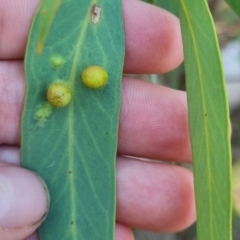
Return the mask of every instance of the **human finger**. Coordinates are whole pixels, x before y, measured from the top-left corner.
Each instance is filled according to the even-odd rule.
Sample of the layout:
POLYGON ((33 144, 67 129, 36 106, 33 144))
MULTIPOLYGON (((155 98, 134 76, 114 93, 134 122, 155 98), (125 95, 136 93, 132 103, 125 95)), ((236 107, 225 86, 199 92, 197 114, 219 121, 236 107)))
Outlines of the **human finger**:
MULTIPOLYGON (((170 89, 165 87, 142 81, 128 78, 124 78, 123 82, 122 101, 122 107, 120 121, 119 136, 118 153, 122 155, 128 155, 146 158, 167 160, 176 161, 191 161, 191 154, 188 125, 186 93, 170 89)), ((0 63, 0 144, 20 144, 20 119, 22 111, 25 91, 25 84, 22 63, 18 62, 0 63)))
MULTIPOLYGON (((20 150, 18 147, 4 146, 0 146, 0 167, 4 160, 4 164, 10 163, 14 163, 16 165, 20 165, 20 150)), ((132 231, 129 227, 125 225, 120 223, 116 223, 115 239, 118 240, 123 240, 121 239, 128 240, 134 240, 134 237, 132 231)), ((27 234, 31 234, 24 240, 38 240, 38 236, 36 232, 31 233, 40 223, 40 221, 37 221, 37 224, 30 228, 31 231, 28 230, 28 233, 23 233, 24 238, 27 234)), ((17 240, 14 238, 17 233, 18 235, 18 230, 17 228, 13 236, 12 234, 10 239, 11 239, 17 240)), ((29 180, 28 172, 25 172, 25 178, 29 180)), ((0 170, 0 180, 1 178, 1 168, 0 170)), ((29 211, 29 209, 25 209, 25 211, 29 211)), ((8 238, 4 238, 4 240, 8 240, 8 238)), ((1 212, 1 205, 0 207, 0 214, 1 212)), ((1 230, 0 232, 0 238, 1 236, 1 230)), ((29 186, 25 186, 26 188, 29 186)), ((41 194, 41 192, 37 194, 41 194)), ((31 207, 32 206, 28 207, 31 208, 31 207)), ((1 189, 1 184, 0 187, 1 189)), ((1 199, 0 202, 1 204, 1 199)), ((25 228, 25 223, 24 226, 25 228)), ((19 236, 20 237, 23 235, 19 236)), ((7 237, 9 236, 4 236, 7 237)), ((17 238, 20 239, 22 238, 17 238)))
POLYGON ((1 194, 0 203, 0 239, 9 240, 21 240, 28 236, 35 231, 44 219, 46 215, 48 210, 49 202, 48 194, 46 186, 41 178, 34 173, 22 168, 18 167, 14 165, 4 163, 0 163, 0 190, 1 194))
POLYGON ((172 14, 162 9, 138 0, 124 0, 123 4, 126 40, 126 52, 124 68, 124 72, 137 74, 150 73, 160 73, 167 72, 176 68, 183 60, 183 48, 179 20, 172 14))
POLYGON ((125 225, 120 223, 116 223, 116 229, 115 236, 115 240, 134 240, 134 236, 132 231, 131 228, 125 225))
MULTIPOLYGON (((179 22, 177 18, 171 14, 159 8, 137 0, 123 0, 123 11, 125 27, 126 41, 126 53, 124 71, 130 73, 142 73, 165 72, 169 71, 177 66, 182 62, 183 56, 183 52, 180 28, 179 22)), ((30 24, 34 14, 39 4, 39 0, 12 0, 10 1, 0 0, 1 11, 0 18, 0 29, 1 33, 0 50, 1 59, 22 59, 24 55, 25 51, 28 33, 30 28, 30 24)))
POLYGON ((186 92, 175 90, 148 82, 129 78, 125 78, 122 85, 123 89, 122 105, 120 117, 118 154, 122 155, 137 156, 135 157, 174 161, 189 162, 191 161, 191 147, 189 135, 187 103, 186 92))
MULTIPOLYGON (((181 167, 174 165, 167 165, 162 163, 150 162, 146 162, 124 157, 118 157, 117 162, 117 222, 131 227, 144 229, 161 232, 173 232, 182 230, 192 224, 195 219, 195 209, 193 183, 192 173, 181 167)), ((117 232, 115 237, 125 235, 131 240, 131 231, 127 228, 123 227, 117 232)), ((13 161, 13 159, 8 159, 8 161, 13 161)), ((12 156, 8 154, 9 158, 12 156)))
POLYGON ((16 165, 20 165, 20 156, 19 147, 15 146, 4 145, 0 145, 0 162, 3 163, 8 163, 16 165))
POLYGON ((118 198, 117 205, 117 221, 134 228, 142 229, 159 232, 174 232, 182 230, 191 225, 195 220, 195 209, 193 183, 192 173, 186 169, 175 165, 170 165, 153 162, 145 162, 123 157, 119 157, 117 164, 117 183, 118 189, 117 194, 118 198))

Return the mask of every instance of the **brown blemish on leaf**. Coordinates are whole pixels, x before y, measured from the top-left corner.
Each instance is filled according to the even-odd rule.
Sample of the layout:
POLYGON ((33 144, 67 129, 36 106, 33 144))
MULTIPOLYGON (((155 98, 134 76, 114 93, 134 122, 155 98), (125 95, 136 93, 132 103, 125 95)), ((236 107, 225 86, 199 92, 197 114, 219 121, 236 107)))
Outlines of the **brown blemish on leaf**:
POLYGON ((95 4, 94 4, 91 9, 91 17, 92 23, 96 24, 100 21, 101 15, 101 11, 102 9, 95 4))

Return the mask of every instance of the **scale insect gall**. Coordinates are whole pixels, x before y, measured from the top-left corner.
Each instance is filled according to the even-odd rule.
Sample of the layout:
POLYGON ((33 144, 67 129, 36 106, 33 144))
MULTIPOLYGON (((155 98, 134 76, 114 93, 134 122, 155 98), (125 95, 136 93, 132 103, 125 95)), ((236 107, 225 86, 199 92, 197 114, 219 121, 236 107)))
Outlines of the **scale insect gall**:
POLYGON ((44 102, 38 106, 34 116, 34 118, 37 122, 37 125, 40 127, 44 126, 45 123, 50 115, 51 115, 52 111, 52 107, 48 102, 44 102))
POLYGON ((66 84, 59 82, 54 82, 48 87, 47 94, 47 99, 49 103, 50 104, 54 107, 63 107, 67 106, 70 102, 72 97, 69 89, 66 85, 66 84))
POLYGON ((108 78, 108 74, 105 69, 99 66, 90 66, 84 70, 82 74, 82 80, 85 85, 90 88, 97 89, 102 87, 107 84, 108 78))
POLYGON ((50 61, 52 68, 56 69, 61 68, 65 61, 64 58, 58 55, 56 56, 54 56, 50 58, 50 61))

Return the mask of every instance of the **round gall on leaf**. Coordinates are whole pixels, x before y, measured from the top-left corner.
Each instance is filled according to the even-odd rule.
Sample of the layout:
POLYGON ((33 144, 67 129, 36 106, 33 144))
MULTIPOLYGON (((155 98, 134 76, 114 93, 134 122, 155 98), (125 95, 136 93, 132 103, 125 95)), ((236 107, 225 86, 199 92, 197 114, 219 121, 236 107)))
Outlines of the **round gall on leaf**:
POLYGON ((70 103, 71 99, 71 94, 69 89, 66 85, 62 83, 56 82, 57 83, 52 83, 49 87, 47 93, 47 99, 50 104, 54 107, 64 107, 68 105, 70 103))
POLYGON ((60 56, 56 55, 58 56, 54 56, 50 58, 50 61, 52 68, 57 69, 61 67, 62 67, 62 66, 64 63, 64 58, 60 56))
POLYGON ((107 82, 108 78, 108 74, 106 71, 106 70, 99 66, 90 66, 83 71, 82 76, 82 80, 83 82, 87 87, 95 89, 103 87, 107 82))

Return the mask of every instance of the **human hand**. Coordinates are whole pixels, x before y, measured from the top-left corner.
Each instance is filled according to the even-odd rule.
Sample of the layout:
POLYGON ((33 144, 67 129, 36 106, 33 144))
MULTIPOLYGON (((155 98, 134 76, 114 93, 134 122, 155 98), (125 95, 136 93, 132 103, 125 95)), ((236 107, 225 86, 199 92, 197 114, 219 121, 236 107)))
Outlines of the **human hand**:
MULTIPOLYGON (((191 162, 191 156, 187 117, 186 93, 170 89, 139 80, 123 77, 123 92, 119 134, 117 165, 117 201, 116 240, 133 240, 132 227, 161 232, 172 232, 182 230, 195 221, 195 211, 192 176, 191 172, 181 167, 155 161, 158 159, 166 161, 191 162), (131 156, 138 158, 145 158, 154 160, 148 162, 126 157, 131 156)), ((31 235, 28 239, 36 240, 38 236, 34 232, 40 225, 47 211, 48 201, 44 185, 36 174, 19 167, 20 163, 19 147, 20 143, 20 122, 25 90, 23 60, 27 37, 32 17, 36 10, 40 0, 0 0, 0 122, 0 235, 0 239, 7 240, 22 240, 31 235)), ((179 23, 175 17, 165 11, 137 0, 123 0, 124 15, 126 38, 126 53, 124 69, 124 73, 157 73, 170 71, 179 65, 183 58, 181 37, 179 23)))

